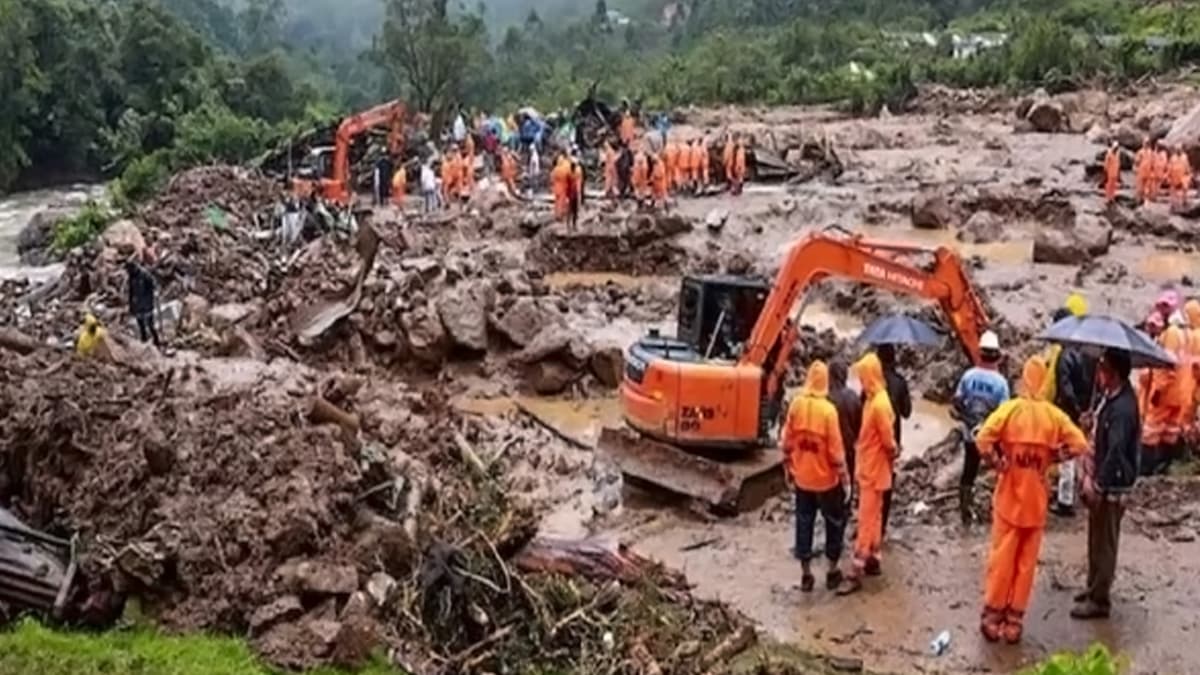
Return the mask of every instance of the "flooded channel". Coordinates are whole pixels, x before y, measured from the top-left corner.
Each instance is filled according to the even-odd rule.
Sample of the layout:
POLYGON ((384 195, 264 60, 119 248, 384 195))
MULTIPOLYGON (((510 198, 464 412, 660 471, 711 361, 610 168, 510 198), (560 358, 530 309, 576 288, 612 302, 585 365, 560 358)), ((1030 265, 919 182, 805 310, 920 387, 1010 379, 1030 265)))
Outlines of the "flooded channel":
POLYGON ((103 187, 90 185, 76 185, 67 187, 48 189, 0 196, 0 279, 23 277, 36 281, 52 278, 61 273, 62 265, 57 264, 40 267, 22 265, 17 248, 18 239, 21 232, 35 214, 50 208, 71 208, 81 206, 90 199, 95 199, 103 193, 103 187))

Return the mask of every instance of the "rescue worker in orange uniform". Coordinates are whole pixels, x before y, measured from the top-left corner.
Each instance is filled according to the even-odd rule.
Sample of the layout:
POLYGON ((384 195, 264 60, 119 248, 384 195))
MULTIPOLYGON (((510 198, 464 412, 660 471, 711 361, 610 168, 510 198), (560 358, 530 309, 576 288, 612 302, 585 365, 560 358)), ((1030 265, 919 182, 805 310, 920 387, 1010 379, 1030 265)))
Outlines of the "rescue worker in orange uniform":
POLYGON ((500 150, 500 173, 503 181, 513 195, 518 195, 517 178, 517 163, 513 153, 505 147, 500 150))
POLYGON ((656 206, 666 209, 669 190, 669 184, 668 173, 664 161, 652 157, 650 160, 653 164, 650 170, 653 195, 652 196, 656 206))
POLYGON ((1197 413, 1200 408, 1200 300, 1190 299, 1184 304, 1184 315, 1188 323, 1188 327, 1186 332, 1188 361, 1192 386, 1192 399, 1185 399, 1185 403, 1190 402, 1183 422, 1184 426, 1183 431, 1186 442, 1186 450, 1195 454, 1200 443, 1200 428, 1197 421, 1197 413))
POLYGON ((649 191, 649 182, 650 178, 649 169, 649 159, 646 153, 640 149, 634 152, 634 157, 631 180, 635 195, 638 200, 644 199, 647 195, 649 191))
POLYGON ((469 164, 473 166, 473 162, 475 157, 475 149, 476 151, 474 136, 472 132, 468 131, 464 140, 463 153, 469 164))
POLYGON ((604 192, 606 197, 615 199, 618 195, 618 172, 617 168, 618 154, 611 144, 606 142, 603 151, 604 179, 604 192))
POLYGON ((734 194, 739 196, 742 192, 747 173, 746 147, 740 137, 736 143, 733 157, 734 181, 734 194))
POLYGON ((400 164, 394 172, 392 179, 391 201, 395 206, 399 207, 403 206, 406 197, 407 187, 407 172, 404 165, 400 164))
POLYGON ((1051 465, 1065 458, 1081 455, 1088 449, 1088 441, 1081 429, 1053 404, 1038 397, 1048 373, 1045 361, 1036 355, 1027 360, 1023 369, 1018 398, 1005 402, 988 417, 976 435, 976 443, 984 462, 996 469, 998 477, 993 499, 993 522, 980 631, 989 642, 1003 639, 1010 643, 1020 642, 1024 618, 1033 587, 1038 558, 1048 511, 1047 471, 1051 465))
POLYGON ((443 203, 448 206, 452 203, 452 198, 458 195, 459 191, 458 184, 462 173, 460 168, 459 153, 452 149, 443 156, 441 168, 442 190, 443 203))
POLYGON ((1189 160, 1181 148, 1177 148, 1168 161, 1168 180, 1172 206, 1182 207, 1186 204, 1191 181, 1191 169, 1189 160))
POLYGON ((1168 155, 1164 147, 1159 146, 1155 151, 1151 177, 1151 199, 1155 201, 1166 183, 1169 161, 1168 155))
POLYGON ((571 166, 565 154, 559 155, 551 172, 551 185, 554 202, 554 213, 556 219, 563 220, 567 219, 569 208, 569 195, 572 176, 571 166))
MULTIPOLYGON (((1142 450, 1141 473, 1145 476, 1166 473, 1170 465, 1179 454, 1179 443, 1182 431, 1180 421, 1184 415, 1182 408, 1191 403, 1184 398, 1186 394, 1181 365, 1171 368, 1146 369, 1141 376, 1142 450)), ((1162 293, 1156 304, 1156 311, 1147 322, 1148 332, 1161 331, 1155 336, 1159 345, 1167 352, 1179 358, 1185 338, 1178 313, 1178 294, 1172 291, 1162 293), (1163 316, 1169 318, 1164 327, 1163 316)))
POLYGON ((632 144, 635 139, 636 133, 636 122, 631 112, 627 109, 623 112, 620 124, 620 136, 622 143, 628 146, 632 144))
POLYGON ((579 212, 584 200, 584 175, 582 166, 576 157, 572 156, 569 160, 570 166, 570 177, 568 195, 568 205, 569 225, 573 228, 577 227, 579 212))
POLYGON ((681 157, 680 146, 677 142, 672 141, 666 144, 661 157, 664 163, 664 167, 670 188, 677 188, 679 184, 680 161, 681 157))
POLYGON ((863 577, 869 567, 874 575, 880 573, 880 554, 883 520, 883 493, 891 488, 894 462, 899 449, 893 432, 895 416, 886 388, 882 364, 875 352, 865 356, 853 366, 860 382, 864 398, 861 427, 855 449, 856 476, 859 498, 858 522, 852 567, 836 592, 840 595, 847 595, 861 590, 863 577))
POLYGON ((693 191, 696 168, 693 161, 694 157, 694 141, 689 141, 681 146, 680 169, 680 184, 678 189, 682 191, 693 191))
POLYGON ((1135 188, 1138 201, 1144 203, 1148 198, 1148 190, 1154 155, 1149 137, 1144 137, 1142 146, 1135 155, 1134 167, 1135 177, 1135 188))
POLYGON ((816 585, 811 570, 814 525, 819 511, 825 522, 825 556, 829 563, 826 578, 826 589, 835 590, 842 580, 838 565, 843 546, 849 478, 846 469, 843 443, 837 409, 829 399, 829 371, 825 363, 818 360, 809 365, 804 387, 789 406, 782 432, 782 445, 785 458, 784 466, 795 492, 795 525, 794 556, 802 562, 801 592, 811 592, 816 585))
POLYGON ((459 181, 459 195, 464 200, 468 200, 473 191, 475 183, 475 155, 465 147, 460 160, 459 166, 461 173, 459 181))
POLYGON ((698 140, 694 148, 693 163, 696 173, 695 179, 699 190, 707 186, 709 182, 709 162, 708 137, 698 140))
POLYGON ((1118 143, 1114 141, 1105 155, 1104 164, 1105 185, 1104 186, 1106 203, 1111 203, 1115 200, 1120 183, 1120 177, 1121 161, 1118 143))

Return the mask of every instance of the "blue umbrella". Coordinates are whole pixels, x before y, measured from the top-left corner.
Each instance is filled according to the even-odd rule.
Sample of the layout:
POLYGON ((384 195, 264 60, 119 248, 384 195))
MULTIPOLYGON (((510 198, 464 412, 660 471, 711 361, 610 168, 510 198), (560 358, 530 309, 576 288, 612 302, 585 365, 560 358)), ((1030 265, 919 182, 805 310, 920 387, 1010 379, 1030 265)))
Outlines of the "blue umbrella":
POLYGON ((935 330, 922 321, 902 315, 890 315, 878 319, 864 329, 858 338, 858 342, 873 345, 908 345, 937 346, 941 344, 942 338, 935 330))
POLYGON ((1064 345, 1119 349, 1129 353, 1133 367, 1170 368, 1176 365, 1175 357, 1163 349, 1146 334, 1116 318, 1100 315, 1086 315, 1081 317, 1067 317, 1048 327, 1037 339, 1064 345))

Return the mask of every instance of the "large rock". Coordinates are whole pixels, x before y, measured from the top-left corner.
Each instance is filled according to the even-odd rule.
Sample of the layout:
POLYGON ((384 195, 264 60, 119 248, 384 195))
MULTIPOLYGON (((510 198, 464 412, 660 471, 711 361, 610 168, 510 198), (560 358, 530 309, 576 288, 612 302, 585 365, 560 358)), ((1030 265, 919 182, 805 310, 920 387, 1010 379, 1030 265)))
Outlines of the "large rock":
POLYGON ((519 297, 503 315, 492 319, 492 325, 498 332, 515 345, 522 348, 527 346, 545 329, 550 326, 563 325, 562 317, 557 311, 534 297, 519 297))
POLYGON ((969 243, 987 243, 1008 240, 1004 220, 996 214, 989 211, 976 211, 964 224, 957 234, 957 239, 969 243))
POLYGON ((576 332, 563 325, 552 325, 546 327, 537 334, 524 349, 513 357, 519 362, 529 364, 535 363, 566 352, 571 348, 573 342, 579 342, 581 338, 576 332))
POLYGON ((619 386, 624 372, 624 354, 620 348, 614 346, 596 349, 589 358, 589 367, 592 373, 600 383, 609 388, 615 388, 619 386))
POLYGON ((955 225, 958 217, 954 208, 946 197, 940 194, 922 194, 914 197, 911 206, 911 219, 914 227, 925 229, 944 229, 955 225))
POLYGON ((1107 253, 1111 245, 1112 229, 1108 224, 1093 216, 1080 216, 1073 227, 1041 227, 1036 235, 1033 250, 1033 261, 1037 263, 1046 263, 1070 265, 1082 264, 1107 253))
POLYGON ((135 253, 139 254, 146 248, 146 243, 136 223, 128 219, 123 219, 114 222, 107 227, 101 237, 106 246, 117 250, 123 253, 135 253))
POLYGON ((322 561, 306 561, 287 563, 276 570, 276 578, 281 586, 299 594, 329 595, 348 596, 358 590, 359 579, 356 568, 352 565, 340 565, 322 561))
POLYGON ((1200 104, 1196 104, 1188 113, 1176 120, 1162 141, 1167 147, 1182 146, 1187 152, 1193 166, 1198 166, 1197 161, 1200 157, 1200 104))
POLYGON ((419 361, 433 365, 440 364, 445 356, 447 345, 447 336, 436 306, 430 303, 404 314, 401 318, 401 324, 411 355, 419 361))
POLYGON ((52 208, 39 211, 33 215, 19 233, 17 239, 17 250, 27 262, 33 262, 34 254, 42 252, 52 244, 57 223, 74 215, 75 210, 60 208, 52 208))
POLYGON ((439 315, 449 337, 454 345, 476 352, 486 351, 488 316, 494 297, 494 292, 490 284, 480 282, 476 283, 459 284, 443 292, 439 298, 437 305, 439 315))
POLYGON ((559 361, 554 359, 538 361, 527 367, 525 373, 526 381, 532 390, 539 395, 556 395, 565 391, 578 376, 578 372, 559 361))
POLYGON ((1039 90, 1032 96, 1022 101, 1017 110, 1018 117, 1028 122, 1034 130, 1045 133, 1055 133, 1068 131, 1070 127, 1069 117, 1063 105, 1048 96, 1044 90, 1039 90))

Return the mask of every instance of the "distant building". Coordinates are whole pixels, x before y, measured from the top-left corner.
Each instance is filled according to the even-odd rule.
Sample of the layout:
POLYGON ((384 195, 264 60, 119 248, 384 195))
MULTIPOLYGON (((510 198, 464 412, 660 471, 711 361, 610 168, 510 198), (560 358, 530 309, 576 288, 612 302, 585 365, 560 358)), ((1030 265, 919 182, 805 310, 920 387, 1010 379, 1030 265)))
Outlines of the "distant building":
POLYGON ((975 33, 964 36, 957 34, 951 34, 951 41, 953 52, 953 57, 957 59, 965 59, 970 58, 984 51, 1004 46, 1009 40, 1009 34, 998 32, 988 32, 984 33, 975 33))

